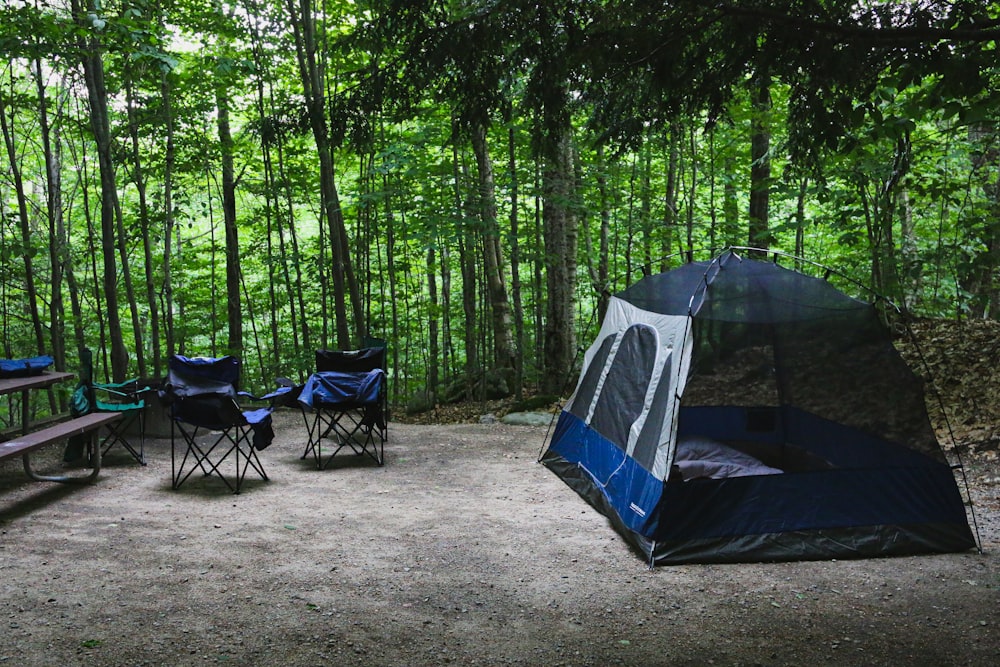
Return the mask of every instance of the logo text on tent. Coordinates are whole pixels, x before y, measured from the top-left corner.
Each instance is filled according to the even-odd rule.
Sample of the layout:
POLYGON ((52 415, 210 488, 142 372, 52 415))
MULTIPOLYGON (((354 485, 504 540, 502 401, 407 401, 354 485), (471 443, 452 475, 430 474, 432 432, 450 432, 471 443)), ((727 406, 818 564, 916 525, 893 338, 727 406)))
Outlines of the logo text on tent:
POLYGON ((641 517, 646 517, 646 512, 641 508, 634 503, 630 503, 629 508, 641 517))

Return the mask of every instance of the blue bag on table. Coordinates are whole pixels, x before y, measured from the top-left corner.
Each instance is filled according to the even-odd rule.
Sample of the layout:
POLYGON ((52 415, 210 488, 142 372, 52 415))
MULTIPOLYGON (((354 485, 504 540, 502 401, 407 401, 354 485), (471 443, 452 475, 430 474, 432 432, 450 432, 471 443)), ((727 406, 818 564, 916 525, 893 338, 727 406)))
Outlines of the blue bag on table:
POLYGON ((48 355, 34 356, 36 357, 17 359, 0 359, 0 378, 26 377, 40 374, 55 362, 52 357, 48 355))

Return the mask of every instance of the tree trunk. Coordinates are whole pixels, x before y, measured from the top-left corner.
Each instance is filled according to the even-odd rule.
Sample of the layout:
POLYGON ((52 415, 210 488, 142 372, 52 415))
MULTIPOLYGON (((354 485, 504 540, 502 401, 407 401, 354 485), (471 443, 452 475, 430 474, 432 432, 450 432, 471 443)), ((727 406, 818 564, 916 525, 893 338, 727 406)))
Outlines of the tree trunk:
POLYGON ((665 182, 663 224, 664 228, 663 259, 660 270, 665 271, 670 268, 667 258, 673 253, 672 240, 676 235, 679 242, 678 223, 678 190, 677 186, 679 170, 680 144, 680 130, 677 122, 670 125, 667 141, 668 145, 668 151, 667 172, 665 182))
MULTIPOLYGON (((173 179, 175 160, 174 128, 173 124, 172 89, 169 75, 164 74, 161 83, 161 92, 166 134, 166 143, 164 159, 163 194, 164 221, 163 226, 163 310, 165 314, 166 336, 166 349, 168 357, 173 356, 176 352, 173 315, 174 307, 171 265, 172 261, 172 239, 174 232, 173 189, 173 179)), ((159 376, 158 353, 154 352, 154 368, 159 376)))
POLYGON ((723 242, 725 246, 738 245, 742 235, 740 231, 740 209, 736 182, 732 175, 738 172, 737 160, 732 152, 727 151, 722 159, 724 172, 727 176, 723 188, 723 201, 722 205, 723 221, 723 242))
MULTIPOLYGON (((160 369, 159 346, 160 327, 153 271, 153 260, 149 208, 147 198, 147 187, 139 141, 139 130, 132 86, 130 82, 126 87, 126 95, 133 170, 133 181, 137 190, 140 233, 143 252, 143 267, 145 283, 145 299, 149 317, 150 350, 154 359, 154 374, 159 375, 160 369)), ((139 377, 148 376, 144 341, 137 333, 136 357, 139 377)))
POLYGON ((479 189, 479 210, 482 221, 485 283, 492 316, 493 352, 495 368, 503 374, 508 383, 512 381, 515 364, 515 357, 511 325, 510 305, 503 273, 504 262, 497 216, 493 167, 487 144, 486 127, 477 124, 471 131, 472 146, 477 160, 479 189))
POLYGON ((63 218, 61 172, 58 145, 54 147, 48 113, 48 102, 43 77, 41 61, 36 59, 32 69, 38 96, 39 124, 45 161, 46 177, 46 209, 49 233, 49 256, 51 268, 50 291, 50 340, 51 352, 57 369, 67 369, 65 343, 65 309, 63 295, 63 275, 68 256, 66 232, 63 218))
POLYGON ((523 399, 525 331, 520 275, 519 212, 519 185, 516 155, 516 134, 514 126, 511 121, 508 128, 508 167, 510 183, 510 211, 509 218, 510 234, 511 294, 514 322, 515 349, 514 366, 514 395, 519 400, 523 399))
POLYGON ((219 82, 216 87, 217 115, 217 126, 221 150, 222 200, 226 264, 226 293, 228 334, 227 345, 227 353, 239 357, 243 357, 243 329, 240 288, 240 253, 236 215, 236 181, 234 165, 234 143, 231 135, 229 115, 229 98, 225 83, 219 82))
POLYGON ((113 381, 122 383, 126 378, 128 367, 128 354, 124 344, 118 304, 115 229, 118 201, 107 100, 100 40, 92 29, 87 17, 88 12, 96 14, 100 11, 96 0, 87 0, 88 7, 84 8, 82 0, 71 0, 72 12, 81 31, 90 36, 80 41, 80 53, 90 108, 90 123, 95 139, 100 176, 101 194, 101 250, 103 258, 103 283, 107 314, 108 336, 111 348, 111 373, 113 381))
MULTIPOLYGON (((106 320, 104 313, 105 304, 101 292, 101 279, 98 267, 98 259, 99 253, 95 245, 98 235, 91 211, 90 194, 90 179, 85 150, 82 149, 80 159, 76 162, 82 166, 78 173, 79 183, 82 199, 82 208, 87 232, 85 242, 90 263, 88 269, 90 273, 92 294, 92 300, 98 324, 98 344, 97 349, 101 351, 101 362, 106 376, 110 367, 107 339, 106 320)), ((82 136, 84 128, 79 128, 82 136)))
POLYGON ((893 225, 896 216, 897 204, 905 175, 909 172, 912 146, 908 135, 897 139, 892 164, 888 171, 889 177, 870 184, 873 190, 869 197, 862 192, 868 232, 872 272, 872 288, 879 294, 894 302, 901 308, 905 308, 899 275, 896 247, 893 225))
MULTIPOLYGON (((478 351, 476 343, 476 296, 477 274, 474 256, 471 250, 473 244, 470 231, 466 225, 462 225, 457 231, 460 269, 462 280, 462 304, 464 319, 464 335, 466 398, 473 399, 474 380, 478 373, 478 351)), ((453 168, 456 217, 459 221, 467 217, 467 207, 462 194, 461 162, 457 145, 453 145, 453 168)))
POLYGON ((24 288, 27 308, 35 338, 35 348, 38 354, 45 354, 45 341, 42 323, 39 311, 37 290, 34 279, 35 273, 31 249, 31 230, 27 198, 24 188, 19 159, 17 155, 13 134, 6 115, 6 107, 4 97, 0 94, 0 128, 3 134, 17 202, 19 226, 21 235, 22 258, 25 270, 24 279, 24 288))
POLYGON ((532 289, 536 297, 533 310, 533 329, 535 346, 534 353, 536 371, 540 377, 546 376, 550 370, 550 364, 545 354, 545 313, 548 307, 548 298, 544 291, 546 255, 544 245, 545 234, 543 228, 543 207, 542 203, 543 179, 541 161, 536 160, 533 178, 533 189, 536 194, 533 199, 533 214, 532 245, 536 250, 532 267, 532 289))
POLYGON ((543 173, 543 221, 546 268, 545 286, 547 295, 544 346, 547 371, 542 380, 542 392, 560 395, 568 388, 575 353, 574 306, 576 279, 577 219, 571 203, 574 199, 571 133, 571 129, 567 123, 556 139, 543 173))
POLYGON ((597 298, 597 322, 603 321, 610 300, 609 277, 609 237, 611 212, 610 207, 610 197, 607 179, 604 145, 598 145, 596 151, 596 180, 598 192, 600 221, 598 232, 598 251, 594 252, 590 231, 584 230, 585 253, 591 286, 597 298))
POLYGON ((799 181, 799 185, 796 210, 796 224, 795 249, 794 254, 799 258, 805 257, 804 239, 806 223, 806 217, 805 212, 808 183, 808 178, 802 176, 799 181))
POLYGON ((652 221, 652 192, 651 188, 652 152, 652 144, 647 137, 644 141, 641 151, 641 162, 640 189, 639 193, 640 201, 639 224, 642 235, 643 269, 643 275, 650 275, 653 270, 653 252, 655 232, 652 221))
POLYGON ((368 334, 358 285, 354 276, 344 220, 334 176, 334 166, 326 118, 325 79, 321 64, 317 59, 315 19, 311 0, 286 0, 294 34, 297 57, 306 106, 320 164, 320 186, 324 203, 324 214, 329 230, 329 240, 332 253, 332 271, 334 287, 334 307, 337 344, 342 350, 351 347, 351 330, 347 312, 347 300, 349 295, 358 339, 368 334))
POLYGON ((453 375, 455 360, 455 353, 452 335, 451 307, 452 295, 451 252, 449 244, 443 241, 439 232, 436 236, 441 250, 440 272, 441 278, 441 302, 442 324, 441 336, 443 345, 442 354, 443 382, 449 382, 453 375))
POLYGON ((688 130, 688 147, 690 154, 690 182, 688 189, 685 218, 686 250, 689 258, 694 256, 694 235, 695 213, 699 181, 699 163, 696 138, 694 130, 688 130))
POLYGON ((428 339, 429 357, 427 365, 427 380, 426 395, 431 401, 435 401, 439 393, 440 377, 439 367, 440 351, 440 336, 439 325, 440 303, 437 281, 437 263, 435 247, 434 243, 429 243, 426 252, 427 287, 430 306, 428 321, 428 339))
POLYGON ((770 151, 770 114, 772 106, 770 88, 770 76, 762 73, 752 84, 752 100, 754 109, 752 126, 751 147, 751 178, 750 189, 748 246, 768 250, 773 241, 769 226, 769 196, 771 180, 770 151))

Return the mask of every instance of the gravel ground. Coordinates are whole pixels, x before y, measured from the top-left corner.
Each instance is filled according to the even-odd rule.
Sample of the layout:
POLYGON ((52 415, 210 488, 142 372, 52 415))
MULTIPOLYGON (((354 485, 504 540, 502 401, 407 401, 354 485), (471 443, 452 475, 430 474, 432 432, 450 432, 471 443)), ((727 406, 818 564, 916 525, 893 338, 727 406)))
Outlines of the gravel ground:
POLYGON ((1000 643, 1000 472, 994 456, 967 463, 985 553, 844 561, 647 568, 600 516, 536 460, 547 432, 544 428, 495 424, 391 425, 384 468, 354 457, 341 457, 324 472, 299 459, 306 432, 297 414, 283 413, 277 418, 277 440, 260 454, 271 480, 248 482, 244 493, 235 497, 217 480, 192 479, 178 491, 170 490, 170 441, 147 441, 148 467, 142 468, 122 455, 110 458, 97 484, 67 486, 28 482, 15 461, 0 470, 0 665, 424 665, 996 665, 1000 643))

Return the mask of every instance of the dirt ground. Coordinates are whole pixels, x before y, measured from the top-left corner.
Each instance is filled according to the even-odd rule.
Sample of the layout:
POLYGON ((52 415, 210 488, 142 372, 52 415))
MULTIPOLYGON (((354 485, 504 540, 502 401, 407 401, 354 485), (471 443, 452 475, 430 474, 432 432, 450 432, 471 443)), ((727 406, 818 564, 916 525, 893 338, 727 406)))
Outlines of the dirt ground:
POLYGON ((27 481, 17 460, 0 469, 0 664, 23 666, 120 665, 631 665, 997 665, 1000 640, 1000 471, 994 458, 967 462, 985 552, 837 562, 646 567, 600 516, 536 460, 547 429, 496 424, 391 425, 384 468, 348 455, 324 472, 299 459, 306 432, 297 413, 281 413, 276 420, 277 439, 261 456, 271 480, 248 482, 242 495, 234 496, 216 479, 190 479, 178 492, 170 489, 170 441, 147 440, 148 467, 142 468, 120 453, 111 457, 95 485, 69 486, 27 481))

